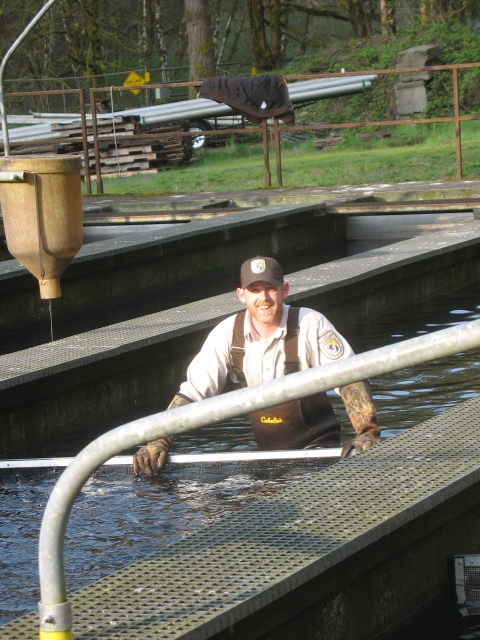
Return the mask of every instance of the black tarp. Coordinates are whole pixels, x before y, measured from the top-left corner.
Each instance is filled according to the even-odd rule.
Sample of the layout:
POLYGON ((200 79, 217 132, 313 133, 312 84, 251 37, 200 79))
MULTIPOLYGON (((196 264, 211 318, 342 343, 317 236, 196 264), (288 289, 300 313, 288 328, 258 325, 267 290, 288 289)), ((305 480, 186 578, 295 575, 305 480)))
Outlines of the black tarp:
POLYGON ((228 105, 254 123, 260 124, 263 119, 277 117, 281 119, 288 125, 294 124, 295 118, 286 82, 282 74, 270 74, 261 76, 243 77, 214 77, 204 80, 199 92, 199 97, 208 98, 228 105))

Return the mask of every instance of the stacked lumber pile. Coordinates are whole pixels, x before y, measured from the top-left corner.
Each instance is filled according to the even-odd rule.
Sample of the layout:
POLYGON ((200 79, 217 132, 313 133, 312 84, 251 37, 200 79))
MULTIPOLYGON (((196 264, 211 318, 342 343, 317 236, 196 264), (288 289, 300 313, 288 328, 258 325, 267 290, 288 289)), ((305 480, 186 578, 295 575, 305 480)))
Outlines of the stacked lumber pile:
MULTIPOLYGON (((163 124, 147 125, 141 124, 136 117, 117 116, 113 119, 97 119, 101 171, 102 175, 135 172, 149 170, 168 170, 174 165, 191 163, 193 151, 192 137, 177 135, 190 129, 186 122, 178 121, 163 124), (104 138, 116 135, 116 141, 104 138)), ((49 153, 76 155, 80 156, 85 167, 81 125, 78 121, 74 123, 59 123, 51 124, 52 131, 61 132, 62 137, 47 147, 49 153)), ((93 137, 91 121, 87 121, 88 158, 91 175, 95 175, 95 158, 93 146, 93 137)), ((39 145, 17 147, 15 153, 26 154, 39 152, 39 145)), ((44 145, 42 153, 47 152, 44 145)))

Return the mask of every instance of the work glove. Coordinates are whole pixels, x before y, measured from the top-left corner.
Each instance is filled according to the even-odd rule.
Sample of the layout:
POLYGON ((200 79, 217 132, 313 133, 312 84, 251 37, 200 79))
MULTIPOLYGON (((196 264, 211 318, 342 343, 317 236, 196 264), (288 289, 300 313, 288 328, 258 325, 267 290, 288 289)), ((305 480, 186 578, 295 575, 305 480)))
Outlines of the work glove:
POLYGON ((370 385, 367 381, 363 381, 344 386, 340 390, 340 394, 344 403, 351 422, 357 434, 354 439, 344 445, 341 454, 342 459, 346 458, 352 450, 359 453, 379 443, 380 439, 380 429, 378 425, 376 410, 372 398, 370 385))
MULTIPOLYGON (((136 476, 141 471, 150 477, 153 475, 158 475, 163 469, 167 460, 169 451, 175 436, 169 436, 164 438, 160 438, 149 443, 140 449, 133 457, 133 472, 136 476)), ((180 395, 176 395, 166 410, 173 409, 190 403, 192 401, 180 395)))

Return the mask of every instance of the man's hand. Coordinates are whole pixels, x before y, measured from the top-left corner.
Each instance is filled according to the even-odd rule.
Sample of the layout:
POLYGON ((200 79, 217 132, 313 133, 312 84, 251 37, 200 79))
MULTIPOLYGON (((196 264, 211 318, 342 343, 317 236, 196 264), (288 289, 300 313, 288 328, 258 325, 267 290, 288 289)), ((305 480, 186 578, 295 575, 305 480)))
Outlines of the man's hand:
POLYGON ((141 471, 148 476, 157 475, 161 472, 165 465, 170 447, 173 440, 173 436, 159 439, 149 443, 138 451, 133 458, 133 471, 136 476, 141 471))
MULTIPOLYGON (((136 476, 141 471, 150 477, 153 475, 158 475, 164 467, 167 460, 169 451, 175 436, 169 436, 167 437, 158 439, 149 443, 140 449, 133 457, 133 472, 136 476)), ((170 410, 193 402, 184 396, 176 395, 166 410, 170 410)))
POLYGON ((380 430, 378 423, 376 412, 372 397, 369 383, 365 381, 350 384, 345 386, 340 389, 340 394, 344 403, 352 424, 357 434, 354 439, 344 445, 341 454, 342 459, 346 458, 352 450, 359 453, 379 443, 380 439, 380 430))
POLYGON ((380 439, 380 429, 377 431, 370 431, 365 433, 359 434, 352 440, 346 443, 343 447, 341 453, 341 459, 345 459, 349 455, 352 450, 354 450, 356 454, 361 452, 379 443, 380 439))

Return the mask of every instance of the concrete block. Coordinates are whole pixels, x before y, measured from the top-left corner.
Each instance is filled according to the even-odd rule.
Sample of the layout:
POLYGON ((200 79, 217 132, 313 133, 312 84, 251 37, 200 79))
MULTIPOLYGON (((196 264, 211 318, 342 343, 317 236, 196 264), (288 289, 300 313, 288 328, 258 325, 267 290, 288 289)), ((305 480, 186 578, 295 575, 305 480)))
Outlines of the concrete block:
MULTIPOLYGON (((396 57, 396 68, 401 68, 422 67, 435 64, 442 52, 440 45, 422 45, 412 47, 406 50, 399 52, 396 57)), ((426 81, 431 80, 433 75, 432 72, 423 72, 400 74, 400 80, 403 82, 409 82, 421 80, 426 81)))
POLYGON ((419 113, 426 109, 427 105, 427 98, 426 85, 424 81, 416 81, 412 82, 401 82, 394 85, 396 113, 398 117, 419 113))

